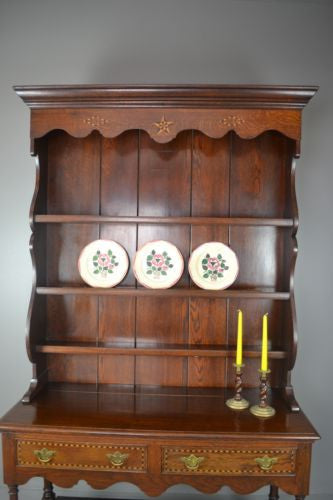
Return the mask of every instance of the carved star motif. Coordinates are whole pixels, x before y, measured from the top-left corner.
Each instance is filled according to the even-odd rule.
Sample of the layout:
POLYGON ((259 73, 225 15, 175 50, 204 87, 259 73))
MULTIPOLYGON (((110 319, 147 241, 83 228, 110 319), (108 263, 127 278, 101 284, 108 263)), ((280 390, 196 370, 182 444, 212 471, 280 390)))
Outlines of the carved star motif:
POLYGON ((169 128, 173 123, 172 121, 168 121, 166 120, 164 114, 160 122, 155 122, 154 125, 159 129, 157 133, 157 135, 164 134, 168 134, 170 133, 170 129, 169 128))

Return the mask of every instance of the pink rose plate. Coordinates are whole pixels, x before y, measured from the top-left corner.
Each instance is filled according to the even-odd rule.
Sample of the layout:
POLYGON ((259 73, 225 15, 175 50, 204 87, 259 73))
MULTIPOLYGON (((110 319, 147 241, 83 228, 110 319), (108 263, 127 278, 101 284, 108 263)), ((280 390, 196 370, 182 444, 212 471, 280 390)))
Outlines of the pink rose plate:
POLYGON ((221 290, 227 288, 232 285, 238 276, 239 268, 238 258, 233 250, 226 245, 220 242, 207 242, 196 248, 191 255, 189 262, 189 273, 194 283, 201 288, 211 290, 221 290))
POLYGON ((122 246, 112 240, 94 240, 86 246, 82 250, 78 260, 78 266, 79 272, 83 280, 89 285, 93 287, 99 287, 106 288, 113 287, 122 281, 128 271, 129 263, 128 257, 126 252, 122 246))
POLYGON ((146 243, 137 252, 134 260, 133 269, 135 275, 139 283, 148 288, 163 289, 170 288, 178 282, 184 270, 184 263, 182 255, 175 245, 167 241, 161 240, 157 240, 146 243))

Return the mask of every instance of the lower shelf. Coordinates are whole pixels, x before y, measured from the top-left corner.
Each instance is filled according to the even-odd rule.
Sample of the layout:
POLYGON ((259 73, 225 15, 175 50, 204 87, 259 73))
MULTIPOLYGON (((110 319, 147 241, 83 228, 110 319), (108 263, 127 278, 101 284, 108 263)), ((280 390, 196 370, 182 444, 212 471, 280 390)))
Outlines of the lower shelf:
MULTIPOLYGON (((36 351, 42 353, 65 354, 94 355, 102 354, 117 355, 171 356, 181 356, 225 357, 234 358, 236 354, 236 350, 235 346, 219 345, 179 344, 152 344, 154 345, 143 344, 135 347, 131 346, 112 346, 101 343, 96 344, 87 342, 57 342, 47 341, 47 344, 36 345, 36 351)), ((244 346, 243 357, 256 358, 261 357, 261 346, 244 346)), ((269 358, 274 359, 286 359, 288 355, 287 351, 280 349, 274 349, 269 351, 269 358)))

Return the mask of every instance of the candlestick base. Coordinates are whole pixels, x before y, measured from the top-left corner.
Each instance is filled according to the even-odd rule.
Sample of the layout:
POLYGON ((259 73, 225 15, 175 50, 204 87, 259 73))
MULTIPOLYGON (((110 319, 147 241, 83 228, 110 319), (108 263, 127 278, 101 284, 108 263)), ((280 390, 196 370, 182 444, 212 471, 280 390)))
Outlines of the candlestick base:
POLYGON ((268 405, 267 405, 263 407, 259 405, 255 405, 250 408, 250 412, 254 415, 258 417, 267 418, 274 416, 276 412, 274 408, 268 405))
POLYGON ((230 399, 229 399, 226 401, 226 405, 230 408, 234 410, 241 410, 245 409, 249 407, 249 403, 246 399, 242 398, 240 399, 236 399, 235 397, 230 399))

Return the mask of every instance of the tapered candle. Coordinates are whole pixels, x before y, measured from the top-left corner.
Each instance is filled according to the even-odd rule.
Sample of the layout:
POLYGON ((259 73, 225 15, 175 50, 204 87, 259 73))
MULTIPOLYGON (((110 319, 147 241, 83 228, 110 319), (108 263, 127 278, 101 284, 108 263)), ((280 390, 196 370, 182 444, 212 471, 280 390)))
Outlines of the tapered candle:
POLYGON ((241 364, 242 366, 242 343, 243 323, 243 318, 242 311, 238 309, 237 335, 237 340, 236 361, 236 365, 240 366, 241 364))
POLYGON ((263 371, 267 371, 268 369, 268 313, 267 313, 263 316, 262 333, 262 347, 261 366, 261 370, 263 371))

